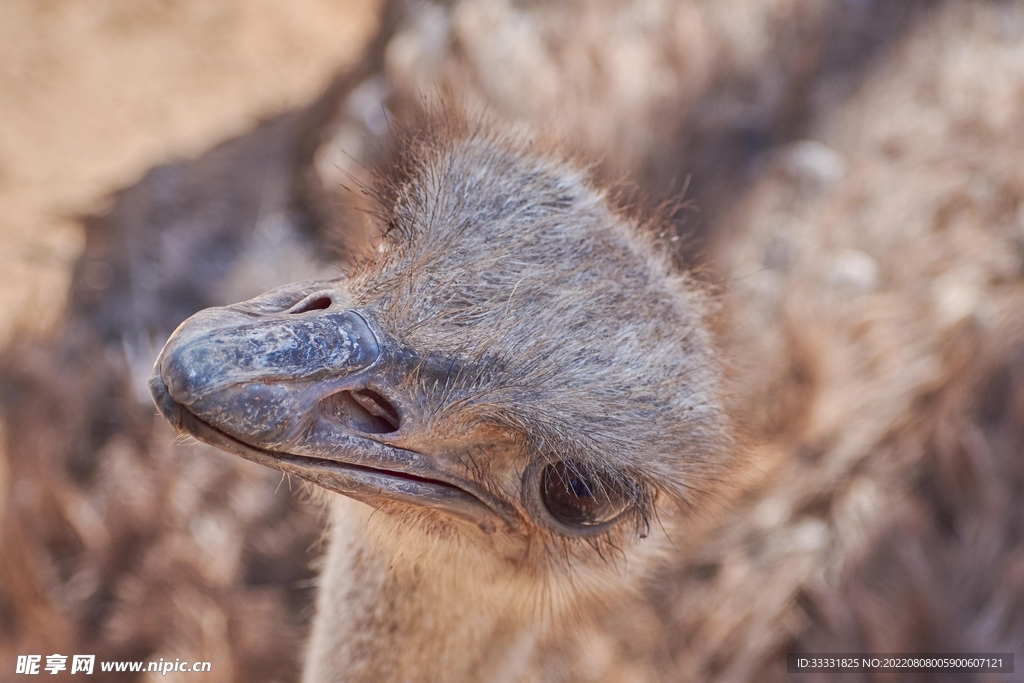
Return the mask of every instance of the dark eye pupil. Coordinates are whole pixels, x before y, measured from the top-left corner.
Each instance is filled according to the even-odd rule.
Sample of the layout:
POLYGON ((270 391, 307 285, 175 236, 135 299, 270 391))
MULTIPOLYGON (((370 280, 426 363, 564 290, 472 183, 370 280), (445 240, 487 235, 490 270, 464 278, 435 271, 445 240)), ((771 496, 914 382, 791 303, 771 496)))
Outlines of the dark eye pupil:
POLYGON ((568 487, 577 498, 590 498, 594 495, 592 486, 590 482, 577 476, 572 476, 568 483, 568 487))
POLYGON ((622 496, 612 487, 604 485, 585 474, 578 468, 566 462, 558 462, 547 466, 543 472, 541 480, 541 494, 545 507, 554 518, 564 524, 572 526, 592 526, 609 521, 619 514, 625 506, 622 496))

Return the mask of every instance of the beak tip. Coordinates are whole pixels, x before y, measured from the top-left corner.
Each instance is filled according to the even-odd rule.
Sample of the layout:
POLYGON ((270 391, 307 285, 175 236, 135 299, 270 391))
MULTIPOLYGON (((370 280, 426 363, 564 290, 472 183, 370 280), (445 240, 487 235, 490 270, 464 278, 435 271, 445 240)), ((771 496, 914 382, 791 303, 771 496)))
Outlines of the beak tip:
POLYGON ((149 383, 150 394, 159 413, 178 430, 180 423, 179 407, 176 401, 172 397, 161 374, 159 360, 149 383))
POLYGON ((211 380, 204 364, 189 344, 173 344, 173 339, 164 349, 158 358, 154 367, 154 375, 150 382, 151 392, 154 387, 154 383, 159 381, 163 391, 178 404, 188 406, 209 391, 211 380))

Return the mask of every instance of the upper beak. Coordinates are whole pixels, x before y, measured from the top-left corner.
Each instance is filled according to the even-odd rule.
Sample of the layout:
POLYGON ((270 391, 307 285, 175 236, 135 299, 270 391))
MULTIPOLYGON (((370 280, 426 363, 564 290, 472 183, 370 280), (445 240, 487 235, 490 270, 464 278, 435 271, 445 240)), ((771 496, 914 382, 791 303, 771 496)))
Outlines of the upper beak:
POLYGON ((150 386, 158 410, 178 429, 218 447, 373 505, 392 499, 440 510, 474 523, 489 534, 498 522, 515 529, 518 520, 511 506, 462 474, 457 459, 441 453, 425 454, 381 442, 380 435, 396 436, 419 408, 418 396, 400 388, 400 378, 418 363, 409 349, 401 349, 381 332, 366 313, 347 309, 338 291, 329 283, 301 283, 276 290, 242 304, 204 310, 185 321, 171 336, 156 362, 150 386))

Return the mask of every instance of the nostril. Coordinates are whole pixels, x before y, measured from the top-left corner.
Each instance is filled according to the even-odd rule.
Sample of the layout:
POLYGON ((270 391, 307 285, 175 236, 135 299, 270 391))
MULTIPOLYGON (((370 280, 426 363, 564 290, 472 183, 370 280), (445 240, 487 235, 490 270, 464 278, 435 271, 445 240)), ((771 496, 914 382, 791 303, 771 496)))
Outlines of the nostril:
POLYGON ((386 399, 378 393, 368 389, 361 389, 352 391, 342 391, 331 395, 321 401, 321 409, 326 417, 353 430, 373 434, 392 433, 400 428, 400 419, 397 409, 386 399))
POLYGON ((389 431, 396 431, 399 427, 399 416, 397 411, 394 406, 378 393, 368 389, 364 389, 351 392, 354 400, 365 410, 372 415, 385 421, 393 428, 389 431))
POLYGON ((332 305, 333 301, 329 296, 323 295, 314 295, 301 301, 286 312, 289 314, 298 314, 318 310, 326 310, 332 305))

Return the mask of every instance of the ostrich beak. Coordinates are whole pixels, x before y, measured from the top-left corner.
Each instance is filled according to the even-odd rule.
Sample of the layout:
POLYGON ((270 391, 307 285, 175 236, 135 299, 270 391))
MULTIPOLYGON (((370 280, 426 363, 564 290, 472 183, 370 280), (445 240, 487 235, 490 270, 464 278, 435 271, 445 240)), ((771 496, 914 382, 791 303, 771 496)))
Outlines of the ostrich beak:
POLYGON ((307 283, 287 286, 241 304, 204 310, 185 321, 169 339, 156 362, 150 386, 156 406, 175 428, 214 446, 375 506, 391 500, 435 509, 472 522, 489 534, 499 524, 516 529, 516 515, 511 506, 460 474, 456 458, 417 452, 384 442, 383 436, 393 437, 420 403, 414 394, 401 400, 401 412, 394 405, 402 378, 420 364, 415 354, 386 337, 364 312, 346 309, 329 283, 307 283))

